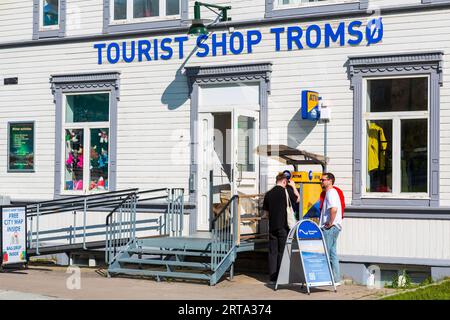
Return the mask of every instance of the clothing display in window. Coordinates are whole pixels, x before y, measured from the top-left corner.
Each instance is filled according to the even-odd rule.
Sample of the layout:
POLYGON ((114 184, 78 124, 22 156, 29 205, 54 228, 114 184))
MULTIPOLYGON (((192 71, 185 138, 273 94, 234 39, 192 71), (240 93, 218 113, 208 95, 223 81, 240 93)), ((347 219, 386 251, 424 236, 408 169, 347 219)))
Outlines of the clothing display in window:
POLYGON ((84 166, 83 157, 83 129, 67 129, 65 137, 66 152, 65 163, 65 190, 83 190, 83 170, 84 166))
POLYGON ((91 129, 91 139, 90 162, 90 177, 89 190, 108 190, 108 164, 109 160, 108 155, 108 139, 109 129, 91 129))
POLYGON ((384 132, 383 128, 372 122, 369 126, 368 137, 368 171, 370 172, 374 170, 385 170, 386 166, 386 152, 388 145, 384 132))

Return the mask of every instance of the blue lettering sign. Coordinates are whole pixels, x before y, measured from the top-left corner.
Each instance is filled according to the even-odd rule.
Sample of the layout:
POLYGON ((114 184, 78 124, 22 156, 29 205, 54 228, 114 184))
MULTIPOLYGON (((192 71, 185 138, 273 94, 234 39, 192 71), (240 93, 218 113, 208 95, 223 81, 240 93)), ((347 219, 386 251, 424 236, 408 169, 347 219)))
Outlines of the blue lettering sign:
POLYGON ((384 29, 382 21, 382 17, 377 19, 372 19, 368 24, 366 27, 366 31, 367 45, 370 46, 371 44, 375 44, 381 41, 383 37, 384 33, 384 29))
POLYGON ((358 29, 362 26, 362 22, 360 21, 352 21, 348 26, 348 34, 353 37, 356 37, 356 39, 349 39, 348 42, 349 45, 353 45, 355 46, 361 44, 361 43, 363 40, 364 36, 363 32, 358 29))
POLYGON ((235 55, 241 54, 243 52, 245 43, 244 42, 244 37, 242 33, 238 32, 234 32, 230 37, 230 51, 235 55))
POLYGON ((260 31, 256 30, 249 30, 247 33, 247 51, 248 53, 252 53, 253 51, 253 46, 254 46, 258 45, 261 41, 262 39, 262 35, 260 31))
POLYGON ((217 50, 218 48, 222 48, 222 55, 226 55, 227 54, 226 49, 227 47, 226 42, 226 35, 227 34, 223 33, 221 35, 221 39, 219 42, 217 39, 218 34, 213 34, 212 37, 212 55, 215 56, 217 55, 217 50))
MULTIPOLYGON (((366 41, 367 46, 373 45, 382 41, 384 34, 384 29, 382 18, 374 18, 365 25, 360 21, 341 22, 335 27, 328 23, 322 27, 316 24, 305 26, 275 27, 270 29, 270 34, 274 39, 274 48, 276 52, 282 51, 303 50, 305 46, 312 49, 323 47, 328 48, 334 43, 342 47, 346 44, 353 46, 359 45, 366 41), (287 36, 282 39, 284 32, 287 36)), ((105 43, 97 43, 93 46, 97 51, 97 62, 100 66, 106 61, 110 64, 115 64, 121 61, 128 63, 136 61, 143 62, 157 60, 169 60, 174 58, 175 49, 178 49, 178 59, 184 59, 185 44, 190 40, 189 36, 180 36, 172 38, 151 39, 105 43)), ((225 56, 229 54, 238 55, 243 53, 245 49, 247 53, 253 53, 254 49, 262 42, 263 36, 260 30, 249 30, 244 33, 240 32, 213 34, 210 38, 205 35, 201 35, 196 38, 196 50, 195 55, 200 58, 220 55, 225 56)))
POLYGON ((197 51, 196 55, 199 57, 204 57, 208 56, 209 52, 209 46, 205 42, 208 38, 208 36, 206 35, 202 35, 197 38, 197 48, 203 50, 203 52, 199 51, 197 51))
POLYGON ((297 26, 293 26, 295 27, 289 27, 287 30, 287 46, 289 51, 291 51, 293 48, 293 43, 294 41, 298 49, 303 49, 303 47, 300 41, 301 38, 303 34, 303 30, 299 27, 297 26))
POLYGON ((275 34, 275 37, 276 51, 280 51, 281 49, 281 33, 283 33, 285 32, 285 28, 272 28, 270 31, 270 32, 275 34))
POLYGON ((326 24, 325 27, 325 46, 326 48, 330 47, 330 41, 337 42, 339 39, 339 44, 341 47, 345 45, 345 23, 343 22, 339 24, 339 26, 335 32, 330 24, 326 24))

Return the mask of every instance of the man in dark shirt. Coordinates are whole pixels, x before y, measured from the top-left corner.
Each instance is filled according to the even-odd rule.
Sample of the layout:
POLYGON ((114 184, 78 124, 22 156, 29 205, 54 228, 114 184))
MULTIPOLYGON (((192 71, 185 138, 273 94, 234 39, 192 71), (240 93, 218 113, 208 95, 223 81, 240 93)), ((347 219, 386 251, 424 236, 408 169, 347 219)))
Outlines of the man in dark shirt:
POLYGON ((270 281, 274 282, 277 280, 286 241, 289 230, 287 219, 287 208, 286 189, 288 182, 287 177, 282 173, 276 176, 276 186, 266 193, 263 205, 263 209, 269 217, 269 267, 270 281))
POLYGON ((291 178, 292 178, 292 174, 289 170, 285 170, 283 173, 286 177, 288 181, 286 188, 288 192, 291 202, 293 208, 295 213, 295 219, 298 221, 300 218, 300 210, 299 206, 300 202, 300 195, 295 183, 291 178))

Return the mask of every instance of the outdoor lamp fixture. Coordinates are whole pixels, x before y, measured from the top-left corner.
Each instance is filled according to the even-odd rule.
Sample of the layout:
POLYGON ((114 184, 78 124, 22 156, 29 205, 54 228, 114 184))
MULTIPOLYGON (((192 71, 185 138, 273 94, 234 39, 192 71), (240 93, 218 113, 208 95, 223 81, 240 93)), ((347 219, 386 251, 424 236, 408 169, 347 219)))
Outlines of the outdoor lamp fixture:
POLYGON ((231 9, 231 6, 221 6, 210 4, 200 2, 196 1, 194 5, 194 20, 192 20, 192 24, 189 29, 188 35, 192 35, 196 36, 201 35, 208 35, 208 30, 204 23, 207 20, 201 19, 201 14, 200 10, 201 6, 205 7, 216 14, 221 19, 218 21, 223 22, 229 21, 232 19, 228 17, 228 13, 227 11, 231 9), (215 11, 214 9, 220 10, 220 12, 215 11))

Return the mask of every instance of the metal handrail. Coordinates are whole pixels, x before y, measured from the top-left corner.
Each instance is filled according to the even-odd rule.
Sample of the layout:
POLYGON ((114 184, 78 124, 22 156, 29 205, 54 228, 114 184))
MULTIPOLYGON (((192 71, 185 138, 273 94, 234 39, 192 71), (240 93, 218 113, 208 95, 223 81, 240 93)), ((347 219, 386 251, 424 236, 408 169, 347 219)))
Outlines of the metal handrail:
POLYGON ((87 198, 94 198, 96 197, 103 198, 106 196, 117 194, 134 192, 138 192, 138 188, 133 188, 129 189, 114 191, 105 192, 93 194, 80 195, 70 196, 64 196, 64 198, 52 200, 48 200, 39 202, 36 202, 30 205, 40 205, 41 207, 45 204, 52 204, 52 203, 68 201, 73 202, 73 199, 77 199, 78 198, 82 199, 87 198))
POLYGON ((138 199, 139 202, 162 199, 167 200, 167 213, 165 216, 165 224, 160 228, 164 228, 165 234, 169 236, 181 236, 183 232, 184 189, 169 189, 165 188, 145 191, 131 194, 112 210, 106 217, 106 241, 105 260, 108 264, 112 264, 125 247, 128 247, 134 241, 136 241, 136 210, 138 199), (141 199, 142 194, 153 194, 163 191, 167 194, 163 196, 157 196, 141 199))
POLYGON ((212 220, 213 226, 212 234, 211 257, 211 267, 212 271, 216 271, 221 265, 233 252, 238 244, 238 203, 239 197, 238 195, 234 195, 216 217, 212 220))
POLYGON ((84 208, 85 201, 89 201, 91 207, 97 207, 102 206, 106 207, 114 205, 114 201, 121 201, 121 198, 131 193, 139 191, 136 189, 128 189, 130 190, 112 192, 92 195, 86 195, 82 196, 72 197, 68 199, 58 199, 51 201, 40 202, 27 205, 27 216, 33 216, 37 212, 37 208, 39 208, 41 214, 48 214, 64 212, 71 210, 75 210, 84 208))
POLYGON ((105 258, 106 263, 111 263, 117 254, 120 247, 126 244, 131 240, 135 238, 135 226, 136 228, 135 207, 132 205, 137 201, 136 194, 131 194, 123 200, 121 204, 117 206, 110 212, 106 218, 106 235, 105 258), (127 230, 123 228, 123 213, 129 214, 129 221, 125 221, 127 230), (113 221, 114 214, 115 214, 119 211, 118 221, 113 221), (131 200, 133 200, 129 207, 124 206, 131 200), (123 211, 123 209, 132 209, 129 211, 123 211), (121 237, 126 234, 125 238, 121 237), (117 226, 119 228, 116 230, 117 226), (119 226, 116 225, 119 223, 119 226))
POLYGON ((98 208, 108 208, 121 202, 131 194, 136 194, 138 189, 124 190, 91 195, 75 196, 68 199, 58 199, 50 201, 44 201, 27 205, 27 218, 29 221, 28 240, 28 247, 32 249, 34 244, 36 255, 40 255, 41 241, 46 239, 41 239, 41 232, 40 223, 41 217, 61 213, 73 213, 73 224, 67 223, 68 235, 65 237, 69 244, 75 244, 78 238, 82 238, 83 249, 87 250, 87 217, 88 211, 98 208), (83 220, 81 228, 82 232, 77 233, 80 229, 77 225, 77 216, 78 212, 82 212, 83 216, 83 220))

